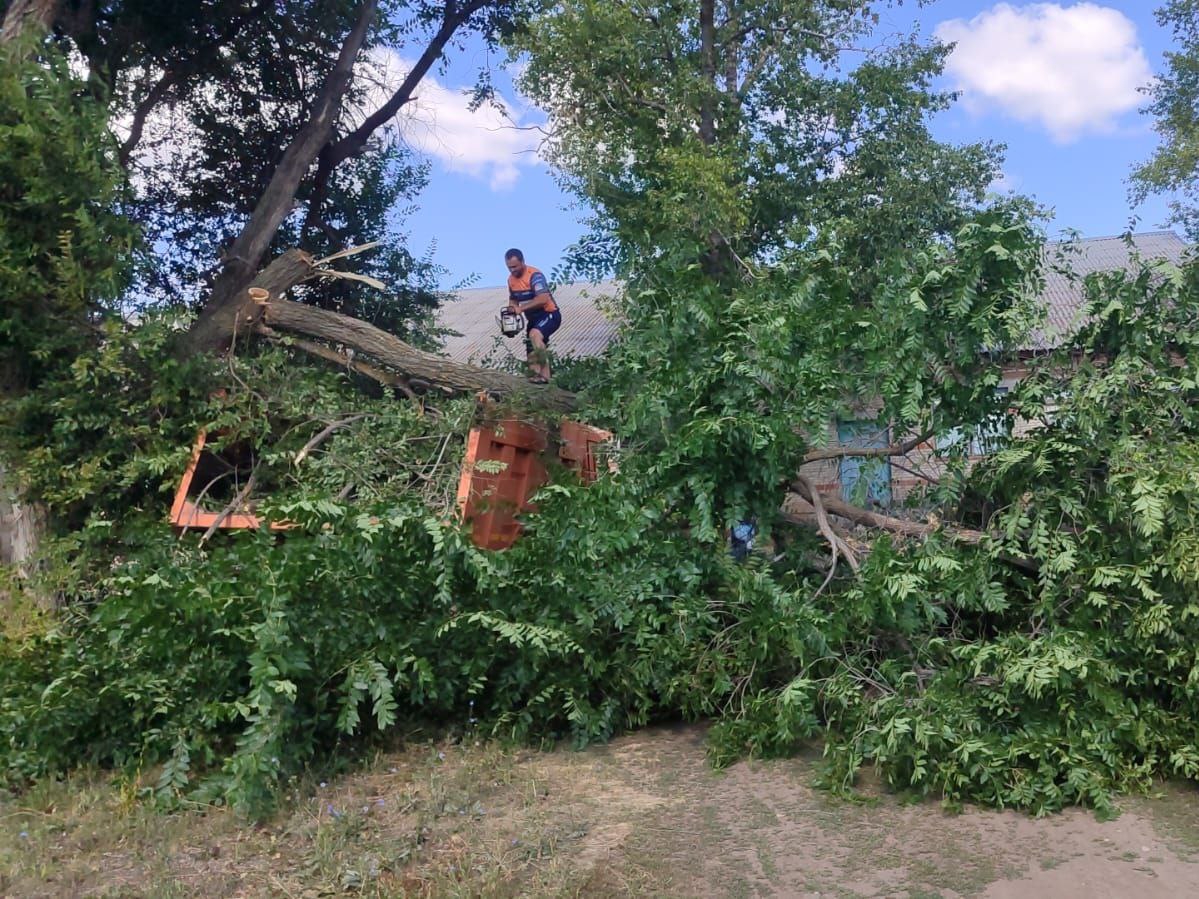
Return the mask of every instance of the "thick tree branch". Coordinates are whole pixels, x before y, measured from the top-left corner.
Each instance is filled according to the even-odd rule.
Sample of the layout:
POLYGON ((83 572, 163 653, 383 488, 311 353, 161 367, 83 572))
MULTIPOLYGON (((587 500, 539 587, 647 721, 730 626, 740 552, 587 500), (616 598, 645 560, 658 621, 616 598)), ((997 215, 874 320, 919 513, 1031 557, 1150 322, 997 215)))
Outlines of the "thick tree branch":
POLYGON ((292 208, 299 185, 320 150, 329 140, 351 81, 355 62, 365 41, 377 9, 377 0, 365 0, 356 23, 343 43, 336 63, 320 90, 310 116, 284 153, 247 224, 225 254, 225 264, 215 283, 212 296, 189 336, 187 350, 199 351, 212 348, 211 338, 227 331, 209 326, 212 318, 222 316, 228 306, 242 304, 244 290, 267 251, 280 225, 292 208))
POLYGON ((833 553, 832 566, 835 570, 836 561, 838 554, 843 555, 854 572, 859 571, 859 564, 854 554, 846 542, 836 531, 832 526, 827 517, 822 496, 809 479, 802 475, 799 475, 793 488, 799 487, 798 491, 814 508, 818 529, 829 543, 833 553))
POLYGON ((128 168, 133 153, 141 139, 148 116, 177 84, 183 80, 185 73, 183 69, 177 68, 165 72, 151 88, 135 108, 128 137, 121 143, 118 153, 118 160, 122 168, 128 168))
POLYGON ((27 32, 42 35, 48 32, 55 19, 61 0, 11 0, 0 24, 0 45, 11 43, 27 32))
POLYGON ((210 318, 208 328, 227 327, 227 334, 212 334, 213 341, 226 345, 234 333, 255 332, 272 339, 280 339, 280 331, 320 341, 294 340, 294 346, 319 357, 353 369, 388 386, 396 386, 407 394, 419 380, 450 394, 485 392, 493 396, 517 397, 531 405, 559 412, 573 410, 577 400, 574 394, 555 387, 533 385, 521 377, 499 371, 461 364, 414 348, 397 337, 356 318, 280 298, 291 286, 323 274, 310 255, 294 248, 276 259, 253 280, 252 287, 265 289, 268 300, 255 299, 249 290, 243 291, 237 303, 227 305, 222 316, 210 318), (399 376, 378 368, 377 364, 397 371, 399 376), (352 350, 349 354, 334 347, 352 350))
POLYGON ((439 28, 401 84, 386 102, 352 131, 337 140, 326 143, 319 155, 303 231, 306 236, 317 227, 323 204, 328 194, 328 183, 333 171, 343 162, 362 153, 374 133, 397 115, 400 110, 413 99, 413 93, 424 77, 442 55, 446 46, 457 30, 477 12, 489 4, 490 0, 469 0, 469 2, 447 2, 439 28))
POLYGON ((699 135, 702 142, 709 147, 716 142, 714 98, 716 87, 717 70, 716 57, 715 0, 700 0, 699 18, 701 69, 703 80, 701 89, 699 135))
POLYGON ((285 337, 268 326, 260 323, 255 332, 277 342, 284 342, 307 353, 318 357, 361 374, 385 386, 397 389, 410 399, 416 399, 417 395, 411 388, 407 379, 395 373, 378 367, 322 344, 289 335, 285 337))
MULTIPOLYGON (((235 302, 228 302, 217 308, 207 308, 187 334, 187 341, 178 348, 185 354, 205 349, 226 347, 235 332, 244 333, 254 326, 261 317, 263 309, 251 301, 247 290, 235 295, 235 302)), ((275 259, 252 280, 248 286, 265 289, 271 297, 280 296, 296 285, 316 274, 313 257, 297 249, 291 249, 275 259)))
POLYGON ((932 438, 936 431, 930 430, 900 443, 884 447, 838 447, 812 451, 806 454, 804 458, 805 463, 831 459, 866 457, 904 456, 908 454, 921 444, 932 438))
POLYGON ((986 535, 980 531, 907 520, 885 515, 852 505, 832 496, 819 494, 809 479, 801 476, 792 483, 791 490, 802 498, 817 506, 813 498, 819 499, 828 512, 862 525, 910 537, 926 537, 940 530, 956 542, 974 545, 980 543, 986 535))
POLYGON ((568 411, 576 405, 576 395, 555 387, 537 386, 518 376, 459 363, 416 349, 393 335, 355 318, 304 304, 273 298, 264 308, 263 323, 273 330, 295 333, 354 349, 356 362, 359 355, 364 355, 375 361, 398 371, 413 381, 419 379, 451 393, 463 394, 485 392, 491 395, 514 397, 553 411, 568 411))

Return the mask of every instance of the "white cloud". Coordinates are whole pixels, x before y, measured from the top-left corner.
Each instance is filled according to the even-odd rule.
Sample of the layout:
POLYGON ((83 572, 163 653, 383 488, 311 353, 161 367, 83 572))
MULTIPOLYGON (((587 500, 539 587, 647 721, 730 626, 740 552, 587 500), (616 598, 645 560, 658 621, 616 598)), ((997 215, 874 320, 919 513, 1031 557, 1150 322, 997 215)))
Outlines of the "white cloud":
MULTIPOLYGON (((416 100, 403 108, 395 122, 406 142, 421 152, 437 158, 447 169, 487 180, 493 190, 509 189, 519 180, 521 168, 538 164, 537 151, 543 134, 535 128, 537 111, 497 97, 500 108, 487 103, 472 112, 469 92, 449 89, 427 74, 415 91, 416 100)), ((387 86, 397 86, 412 64, 389 51, 378 51, 371 60, 372 74, 379 86, 368 103, 372 109, 381 106, 389 92, 387 86)))
POLYGON ((955 80, 969 108, 994 107, 1020 121, 1038 124, 1046 129, 1055 141, 1065 143, 1088 133, 1113 131, 1118 117, 1140 105, 1142 99, 1137 89, 1149 82, 1153 76, 1131 20, 1117 10, 1085 1, 1071 6, 1042 2, 1017 8, 1003 2, 969 20, 955 19, 941 23, 934 32, 940 40, 957 44, 947 62, 946 73, 955 80))

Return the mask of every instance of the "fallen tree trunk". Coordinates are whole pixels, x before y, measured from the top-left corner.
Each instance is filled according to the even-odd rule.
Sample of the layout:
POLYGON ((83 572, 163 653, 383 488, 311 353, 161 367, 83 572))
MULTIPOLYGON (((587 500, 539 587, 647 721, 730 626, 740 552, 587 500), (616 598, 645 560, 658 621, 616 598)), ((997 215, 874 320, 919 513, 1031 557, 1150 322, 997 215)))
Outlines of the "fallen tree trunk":
POLYGON ((556 387, 532 385, 523 378, 500 371, 462 364, 416 349, 395 336, 359 319, 281 298, 292 286, 323 274, 310 254, 293 248, 272 261, 237 298, 197 323, 184 337, 187 344, 180 349, 186 354, 198 344, 213 349, 226 348, 234 337, 255 333, 277 340, 282 333, 325 342, 299 339, 292 345, 321 358, 343 364, 390 387, 407 390, 422 381, 450 395, 484 392, 493 397, 513 397, 552 411, 565 412, 575 408, 577 400, 574 394, 556 387), (269 298, 265 303, 250 296, 253 288, 265 290, 269 298), (378 368, 380 364, 395 371, 378 368))
POLYGON ((264 305, 261 323, 273 332, 279 331, 303 335, 353 349, 355 357, 362 354, 403 374, 410 382, 423 381, 454 394, 485 392, 490 395, 519 398, 539 407, 562 412, 570 411, 576 404, 575 394, 554 387, 533 385, 521 377, 498 371, 457 363, 413 347, 393 335, 358 319, 292 301, 273 299, 264 305))
MULTIPOLYGON (((821 494, 816 499, 828 513, 839 516, 864 526, 883 530, 909 537, 926 537, 940 530, 956 542, 974 545, 980 543, 986 535, 980 531, 937 524, 907 520, 875 512, 847 503, 836 497, 821 494)), ((790 484, 792 492, 815 506, 813 494, 817 491, 807 478, 801 478, 790 484)))

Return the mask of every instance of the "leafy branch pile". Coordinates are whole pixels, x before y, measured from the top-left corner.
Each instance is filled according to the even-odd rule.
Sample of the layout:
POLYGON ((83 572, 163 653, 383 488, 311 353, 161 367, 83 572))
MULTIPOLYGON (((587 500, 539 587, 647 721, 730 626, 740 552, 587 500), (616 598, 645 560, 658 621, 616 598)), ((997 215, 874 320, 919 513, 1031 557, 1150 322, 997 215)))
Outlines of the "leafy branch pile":
MULTIPOLYGON (((455 475, 470 404, 447 404, 437 416, 310 371, 275 349, 233 363, 239 387, 218 400, 196 391, 189 415, 179 415, 183 383, 203 385, 204 370, 172 370, 163 350, 169 330, 155 323, 111 338, 25 407, 25 422, 53 413, 56 442, 31 455, 30 482, 70 516, 71 528, 52 545, 76 564, 68 612, 44 633, 2 643, 4 756, 9 778, 38 777, 86 762, 157 768, 160 794, 226 799, 253 810, 267 805, 280 780, 356 735, 386 731, 399 720, 435 720, 520 739, 570 737, 580 744, 660 718, 715 716, 714 757, 793 751, 805 739, 824 736, 837 782, 849 784, 858 765, 876 762, 894 784, 950 798, 1046 810, 1077 802, 1105 805, 1111 792, 1165 773, 1194 774, 1197 502, 1196 388, 1199 345, 1192 277, 1150 269, 1093 283, 1095 318, 1080 338, 1087 356, 1049 356, 1009 399, 1020 418, 1041 424, 970 473, 957 494, 937 497, 941 514, 992 534, 982 546, 959 546, 943 535, 907 543, 879 538, 855 577, 844 571, 821 593, 823 546, 816 535, 775 525, 776 556, 733 564, 710 509, 728 508, 737 470, 720 468, 712 445, 737 447, 745 423, 720 408, 696 409, 673 444, 629 453, 619 476, 586 489, 565 479, 544 491, 525 537, 509 553, 481 553, 448 521, 444 499, 455 475), (274 489, 266 514, 301 524, 286 535, 175 536, 162 525, 163 508, 199 420, 261 447, 263 482, 274 489), (296 467, 295 455, 324 423, 361 414, 296 467), (119 443, 107 439, 121 420, 158 423, 119 443), (708 484, 692 477, 701 452, 711 461, 708 484), (356 500, 336 500, 352 482, 356 500)), ((715 361, 708 386, 733 407, 746 404, 744 368, 715 361)), ((767 441, 795 430, 783 419, 753 417, 767 441)))
MULTIPOLYGON (((473 402, 401 400, 276 348, 241 343, 224 359, 195 353, 183 330, 198 319, 216 333, 222 315, 146 312, 135 327, 112 314, 133 271, 131 214, 152 225, 181 220, 175 264, 136 273, 145 288, 163 291, 222 235, 256 246, 319 234, 329 247, 374 233, 397 192, 374 177, 396 167, 419 182, 402 149, 376 142, 347 116, 320 142, 305 140, 313 104, 295 85, 324 79, 326 97, 361 95, 322 34, 331 21, 348 51, 383 39, 369 5, 299 2, 301 59, 273 124, 313 158, 290 165, 290 189, 254 193, 283 167, 274 138, 238 155, 227 108, 191 110, 209 156, 235 155, 246 173, 235 209, 192 195, 187 220, 128 206, 107 125, 101 85, 76 81, 50 46, 73 35, 64 22, 33 58, 0 52, 13 84, 0 112, 0 166, 14 187, 0 190, 2 331, 20 351, 0 382, 0 469, 51 513, 38 587, 62 599, 58 612, 6 616, 0 643, 0 769, 13 787, 90 763, 154 772, 162 800, 222 800, 256 814, 303 767, 417 721, 518 739, 592 741, 653 720, 710 717, 717 762, 825 741, 832 784, 847 787, 862 764, 876 764, 894 786, 945 798, 1048 811, 1072 802, 1106 806, 1114 793, 1165 775, 1195 776, 1199 629, 1199 270, 1152 264, 1089 279, 1083 327, 1034 361, 1012 394, 997 395, 1004 368, 1038 331, 1040 272, 1050 261, 1027 200, 988 197, 999 149, 934 142, 927 119, 951 100, 930 87, 948 51, 904 36, 840 71, 841 56, 870 35, 871 3, 658 3, 454 4, 460 18, 438 24, 450 4, 414 4, 415 25, 436 30, 430 65, 459 27, 530 50, 523 86, 556 122, 548 148, 561 179, 594 210, 594 230, 569 261, 578 271, 617 269, 627 285, 621 338, 603 358, 573 371, 583 415, 622 436, 621 470, 588 489, 557 472, 512 551, 481 553, 460 532, 450 503, 473 402), (826 453, 829 423, 852 418, 947 446, 942 477, 912 498, 907 529, 874 515, 875 529, 812 530, 779 513, 803 464, 826 453), (221 446, 246 446, 266 518, 296 523, 288 533, 173 534, 163 514, 200 426, 221 446), (993 456, 971 468, 956 435, 1005 422, 993 456), (741 565, 728 554, 728 527, 756 519, 762 548, 741 565), (326 170, 339 146, 372 177, 326 170), (857 548, 856 569, 829 552, 828 536, 857 548)), ((213 52, 185 59, 167 34, 145 71, 179 72, 188 105, 224 100, 207 63, 237 39, 275 41, 275 18, 259 7, 204 36, 213 52)), ((419 289, 372 313, 360 295, 307 297, 419 334, 419 289)), ((243 257, 220 268, 222 303, 242 297, 243 257)), ((94 75, 104 71, 105 33, 82 45, 94 75)), ((381 269, 428 269, 396 249, 381 269)), ((147 183, 172 193, 170 171, 147 183)))

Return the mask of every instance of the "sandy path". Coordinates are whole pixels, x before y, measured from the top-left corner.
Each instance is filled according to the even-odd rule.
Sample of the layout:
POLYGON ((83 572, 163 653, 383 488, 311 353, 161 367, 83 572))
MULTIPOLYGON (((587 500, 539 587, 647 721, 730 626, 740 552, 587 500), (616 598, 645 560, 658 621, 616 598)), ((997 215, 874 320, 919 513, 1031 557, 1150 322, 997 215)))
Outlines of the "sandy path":
POLYGON ((702 734, 696 729, 676 729, 629 736, 598 752, 607 770, 596 781, 624 782, 626 788, 658 800, 650 812, 643 803, 607 864, 629 863, 659 874, 661 895, 806 897, 829 896, 926 897, 984 896, 993 899, 1036 896, 1089 899, 1199 896, 1199 864, 1189 860, 1193 846, 1174 812, 1194 797, 1176 794, 1157 802, 1134 799, 1116 821, 1100 822, 1092 812, 1075 809, 1039 820, 1020 813, 973 810, 951 815, 932 803, 906 804, 884 794, 858 802, 844 801, 812 788, 814 764, 807 760, 741 763, 724 772, 714 772, 704 763, 702 734), (1156 820, 1160 810, 1173 820, 1169 827, 1156 820))

